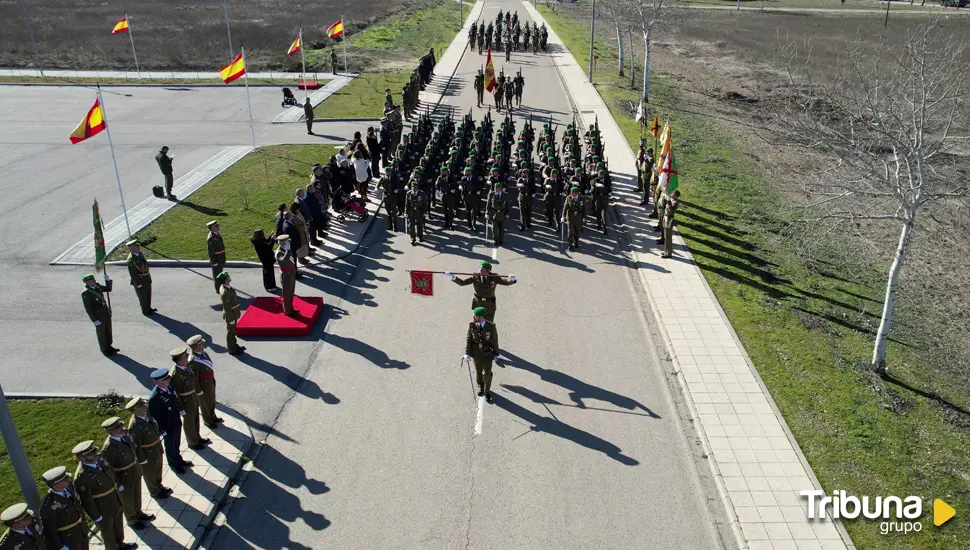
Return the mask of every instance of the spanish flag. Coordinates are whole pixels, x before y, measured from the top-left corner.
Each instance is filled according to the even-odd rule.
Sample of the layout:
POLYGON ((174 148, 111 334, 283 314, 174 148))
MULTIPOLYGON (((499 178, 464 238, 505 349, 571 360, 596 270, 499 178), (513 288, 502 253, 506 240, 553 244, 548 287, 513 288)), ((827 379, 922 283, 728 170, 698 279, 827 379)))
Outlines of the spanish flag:
POLYGON ((240 53, 226 66, 220 70, 220 75, 226 84, 228 84, 246 74, 245 64, 242 53, 240 53))
POLYGON ((344 29, 342 19, 339 19, 334 23, 326 29, 329 39, 335 39, 342 36, 344 29))
POLYGON ((487 59, 484 71, 484 79, 485 89, 491 93, 494 88, 496 83, 494 67, 492 62, 490 48, 487 51, 487 59))
POLYGON ((69 138, 72 144, 76 144, 89 138, 97 134, 106 129, 106 124, 100 102, 97 98, 94 104, 80 123, 70 135, 69 138))
POLYGON ((115 25, 112 31, 112 34, 124 33, 129 31, 129 26, 127 20, 127 16, 125 16, 115 25))
POLYGON ((296 53, 301 52, 301 40, 302 34, 300 34, 293 42, 290 46, 287 52, 287 56, 292 56, 296 53))

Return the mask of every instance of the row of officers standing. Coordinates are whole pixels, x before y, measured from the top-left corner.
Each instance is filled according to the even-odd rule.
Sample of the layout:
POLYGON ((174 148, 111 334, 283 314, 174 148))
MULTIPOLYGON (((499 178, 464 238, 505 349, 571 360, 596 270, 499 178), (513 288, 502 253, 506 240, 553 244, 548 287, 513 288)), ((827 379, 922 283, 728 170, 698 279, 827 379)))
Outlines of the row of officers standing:
POLYGON ((88 518, 96 524, 107 550, 128 550, 136 547, 135 543, 125 542, 125 524, 135 530, 141 530, 156 517, 143 511, 142 504, 142 481, 152 497, 161 501, 172 495, 172 490, 163 485, 163 455, 173 472, 183 476, 194 464, 183 458, 179 449, 183 433, 190 449, 201 451, 212 441, 200 435, 200 421, 211 429, 217 429, 223 421, 216 413, 216 384, 212 360, 205 350, 206 342, 200 334, 187 339, 186 344, 169 352, 174 365, 171 369, 157 369, 150 374, 156 385, 147 400, 137 396, 127 402, 125 408, 131 415, 127 424, 119 417, 108 418, 101 425, 108 435, 100 448, 91 440, 80 442, 71 451, 78 463, 72 477, 66 466, 59 466, 44 472, 43 477, 49 488, 36 514, 22 502, 6 508, 0 515, 0 519, 9 528, 0 541, 0 550, 86 550, 89 546, 88 518))

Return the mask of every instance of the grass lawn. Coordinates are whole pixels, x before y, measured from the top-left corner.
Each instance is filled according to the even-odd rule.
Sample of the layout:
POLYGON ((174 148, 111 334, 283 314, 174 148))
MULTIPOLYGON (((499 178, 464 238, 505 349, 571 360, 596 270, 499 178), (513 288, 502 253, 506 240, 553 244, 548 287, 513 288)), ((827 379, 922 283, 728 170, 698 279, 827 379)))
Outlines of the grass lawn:
MULTIPOLYGON (((277 206, 282 202, 291 202, 298 187, 305 188, 309 180, 310 168, 315 161, 325 164, 334 151, 333 145, 276 145, 262 148, 246 156, 231 167, 136 234, 147 257, 158 259, 207 260, 206 236, 208 231, 205 225, 211 219, 218 220, 226 247, 228 261, 259 261, 248 238, 255 229, 263 229, 268 236, 274 228, 277 206)), ((128 253, 123 246, 109 256, 110 260, 124 260, 128 253)))
MULTIPOLYGON (((220 79, 153 79, 143 78, 139 79, 109 78, 84 78, 62 77, 16 76, 0 76, 0 84, 39 84, 43 83, 50 84, 71 85, 75 84, 88 86, 93 84, 118 85, 152 84, 157 85, 179 85, 183 86, 220 84, 227 85, 220 79)), ((296 87, 298 81, 289 79, 250 78, 249 85, 275 85, 296 87)), ((229 84, 229 86, 245 86, 245 81, 241 78, 229 84)))
MULTIPOLYGON (((868 373, 872 326, 877 325, 885 274, 824 257, 808 261, 779 236, 786 223, 782 201, 752 157, 708 118, 676 111, 692 105, 681 101, 675 85, 662 75, 653 75, 651 98, 661 115, 670 115, 675 150, 679 151, 683 207, 678 212, 680 232, 825 489, 843 489, 855 495, 924 496, 923 533, 880 536, 878 523, 859 520, 844 522, 858 548, 877 549, 915 548, 924 549, 967 548, 967 518, 957 518, 942 528, 932 527, 931 498, 941 497, 959 510, 970 510, 970 422, 955 412, 868 373)), ((640 92, 616 75, 616 49, 599 42, 594 50, 599 59, 596 85, 632 147, 639 141, 639 129, 633 118, 640 92)), ((927 333, 934 327, 921 325, 919 330, 897 330, 891 336, 887 363, 926 371, 927 333)), ((588 63, 588 26, 541 6, 540 10, 583 67, 588 63)), ((899 310, 896 327, 919 326, 899 310)), ((831 237, 830 250, 854 244, 831 237)))
MULTIPOLYGON (((119 400, 100 406, 98 399, 46 399, 42 400, 7 400, 41 495, 48 490, 41 476, 45 471, 56 466, 66 466, 72 475, 77 463, 70 450, 78 443, 92 438, 100 448, 105 436, 105 430, 99 425, 107 418, 117 415, 127 422, 129 415, 118 409, 123 406, 119 400)), ((0 440, 0 508, 5 508, 17 502, 23 502, 23 498, 5 446, 0 440)))
MULTIPOLYGON (((427 7, 404 14, 393 16, 348 38, 347 49, 353 52, 358 63, 364 63, 361 75, 315 108, 315 118, 379 118, 383 115, 384 89, 390 87, 396 104, 401 103, 401 92, 404 84, 422 56, 433 48, 438 59, 454 38, 459 28, 458 4, 452 0, 441 0, 427 7)), ((329 50, 308 51, 308 65, 312 59, 319 64, 325 56, 329 64, 329 50)), ((465 16, 474 4, 465 1, 465 16)), ((337 48, 338 55, 342 55, 342 50, 337 48)))

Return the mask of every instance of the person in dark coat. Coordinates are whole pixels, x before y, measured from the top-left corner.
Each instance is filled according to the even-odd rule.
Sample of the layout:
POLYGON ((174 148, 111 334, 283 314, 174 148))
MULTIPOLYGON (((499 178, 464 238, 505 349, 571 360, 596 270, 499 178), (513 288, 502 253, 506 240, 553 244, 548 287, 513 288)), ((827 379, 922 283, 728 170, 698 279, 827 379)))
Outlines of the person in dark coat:
POLYGON ((262 267, 264 289, 267 291, 273 291, 277 289, 275 277, 275 256, 272 247, 273 239, 265 236, 264 231, 261 229, 253 232, 250 238, 262 267))
POLYGON ((317 214, 307 203, 306 192, 302 189, 295 190, 295 197, 294 201, 298 206, 300 213, 307 224, 307 230, 311 246, 318 247, 322 245, 317 237, 317 233, 316 229, 319 222, 316 221, 317 214))
POLYGON ((287 205, 284 203, 280 203, 278 207, 278 211, 275 217, 275 228, 274 233, 277 235, 283 234, 283 224, 285 220, 285 213, 287 210, 287 205))
POLYGON ((192 466, 191 462, 184 460, 180 452, 180 446, 182 431, 181 411, 175 391, 170 387, 171 377, 168 369, 157 369, 150 374, 156 385, 151 393, 148 401, 150 414, 157 422, 161 431, 166 457, 170 468, 177 474, 184 474, 186 466, 192 466))
POLYGON ((314 135, 312 128, 314 120, 314 112, 313 107, 308 97, 307 96, 304 106, 305 118, 307 129, 307 135, 314 135))
MULTIPOLYGON (((302 247, 303 243, 299 229, 294 222, 292 218, 292 213, 287 210, 284 213, 284 220, 281 226, 281 231, 277 232, 277 237, 284 234, 289 235, 290 239, 291 249, 294 251, 302 247)), ((296 263, 297 267, 296 274, 296 278, 302 278, 299 268, 299 263, 296 263)), ((276 260, 274 252, 274 263, 276 260)))
POLYGON ((366 147, 370 154, 370 166, 373 177, 378 178, 381 176, 379 165, 382 155, 380 143, 378 140, 374 127, 368 127, 366 139, 366 147))
MULTIPOLYGON (((310 231, 312 237, 325 238, 326 232, 325 221, 326 219, 324 210, 320 200, 316 194, 314 184, 308 184, 303 200, 311 212, 313 217, 310 223, 310 231)), ((319 240, 317 246, 323 246, 319 240)))

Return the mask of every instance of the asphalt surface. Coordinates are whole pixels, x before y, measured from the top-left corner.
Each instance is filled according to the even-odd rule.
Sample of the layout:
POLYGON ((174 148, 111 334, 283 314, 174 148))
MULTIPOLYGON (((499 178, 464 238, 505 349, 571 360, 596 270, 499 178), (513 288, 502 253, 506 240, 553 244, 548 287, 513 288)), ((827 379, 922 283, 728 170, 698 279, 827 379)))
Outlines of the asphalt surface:
MULTIPOLYGON (((323 287, 330 315, 323 340, 302 351, 307 377, 283 407, 212 548, 262 548, 722 548, 716 523, 719 506, 695 450, 694 436, 680 414, 649 329, 649 315, 620 241, 586 230, 581 252, 562 251, 559 235, 536 216, 533 231, 521 235, 510 221, 505 246, 496 251, 464 228, 442 232, 440 215, 433 215, 424 244, 412 247, 405 234, 388 234, 383 216, 365 236, 360 252, 340 265, 347 284, 323 287), (473 292, 437 275, 434 298, 410 295, 408 269, 473 271, 484 258, 493 262, 497 273, 516 273, 520 283, 499 289, 497 323, 503 358, 493 380, 494 404, 483 404, 474 396, 466 367, 460 365, 473 292)), ((521 66, 526 82, 523 116, 552 117, 561 131, 573 112, 549 57, 515 52, 506 74, 521 66)), ((442 105, 464 113, 475 103, 471 80, 485 57, 468 52, 442 105)), ((498 9, 516 9, 524 19, 520 3, 489 1, 481 19, 493 21, 498 9)), ((496 53, 496 70, 503 66, 504 53, 496 53)))

